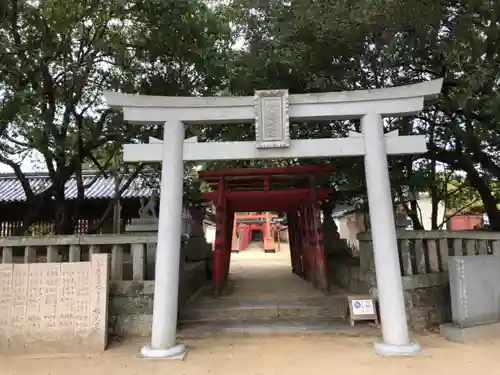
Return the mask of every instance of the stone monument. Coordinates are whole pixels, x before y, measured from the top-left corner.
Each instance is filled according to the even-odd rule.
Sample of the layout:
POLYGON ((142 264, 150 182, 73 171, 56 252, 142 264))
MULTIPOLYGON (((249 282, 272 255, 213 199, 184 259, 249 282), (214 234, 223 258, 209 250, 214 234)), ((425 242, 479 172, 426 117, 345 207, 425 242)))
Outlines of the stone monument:
POLYGON ((158 232, 158 218, 156 212, 157 202, 158 198, 158 194, 156 190, 153 190, 151 196, 149 200, 146 205, 143 198, 140 199, 141 208, 139 210, 139 218, 135 218, 131 220, 131 223, 126 226, 126 232, 158 232))
POLYGON ((101 352, 107 347, 109 289, 108 284, 109 254, 92 254, 91 260, 86 262, 13 264, 0 264, 0 351, 46 353, 69 352, 101 352))
POLYGON ((452 313, 452 323, 441 325, 441 334, 451 341, 466 342, 496 337, 500 337, 500 256, 490 255, 482 255, 480 256, 449 256, 449 268, 450 290, 452 313))

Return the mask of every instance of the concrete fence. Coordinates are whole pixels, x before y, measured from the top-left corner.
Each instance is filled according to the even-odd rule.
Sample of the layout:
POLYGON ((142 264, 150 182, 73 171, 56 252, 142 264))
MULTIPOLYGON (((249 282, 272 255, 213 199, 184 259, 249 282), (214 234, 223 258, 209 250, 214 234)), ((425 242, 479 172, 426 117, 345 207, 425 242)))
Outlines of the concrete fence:
MULTIPOLYGON (((500 233, 481 231, 421 231, 399 230, 397 234, 401 274, 410 325, 414 330, 418 331, 449 320, 451 316, 451 307, 449 298, 449 284, 447 270, 449 256, 460 255, 473 256, 477 255, 500 254, 500 233)), ((376 277, 371 232, 358 233, 359 247, 359 260, 341 260, 331 259, 330 264, 335 281, 350 292, 355 293, 369 293, 376 294, 376 277)))
MULTIPOLYGON (((157 233, 149 234, 127 234, 111 235, 107 234, 87 235, 62 235, 19 237, 8 237, 0 238, 0 250, 1 262, 4 266, 23 264, 27 265, 40 264, 79 264, 91 261, 93 254, 108 254, 109 262, 108 280, 109 284, 109 332, 111 336, 149 336, 151 331, 154 283, 154 259, 147 259, 148 255, 154 256, 157 239, 157 233)), ((207 282, 207 263, 203 260, 186 262, 185 257, 181 256, 179 292, 179 308, 182 309, 186 301, 207 282)))
MULTIPOLYGON (((134 234, 121 234, 119 235, 72 235, 20 237, 6 237, 0 239, 1 259, 3 264, 16 263, 70 262, 88 261, 91 254, 104 253, 109 253, 111 257, 111 264, 110 277, 112 281, 121 281, 128 280, 143 281, 148 279, 146 272, 147 265, 146 252, 148 245, 155 245, 157 241, 157 234, 138 235, 134 234)), ((149 279, 154 279, 150 275, 149 279)))
MULTIPOLYGON (((479 255, 500 254, 500 233, 483 231, 409 231, 403 230, 397 232, 399 257, 402 277, 407 276, 441 273, 447 271, 448 257, 457 255, 470 256, 479 255)), ((373 247, 371 233, 365 232, 359 234, 361 267, 365 269, 374 269, 373 256, 373 247)))

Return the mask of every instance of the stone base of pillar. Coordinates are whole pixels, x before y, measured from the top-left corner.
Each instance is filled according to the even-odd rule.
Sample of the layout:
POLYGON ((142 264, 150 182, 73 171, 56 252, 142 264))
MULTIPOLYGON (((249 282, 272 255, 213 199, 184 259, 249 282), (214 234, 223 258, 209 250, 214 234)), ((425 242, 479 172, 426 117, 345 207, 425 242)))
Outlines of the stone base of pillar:
POLYGON ((421 354, 421 348, 419 344, 411 342, 407 345, 395 345, 387 344, 382 342, 378 342, 374 344, 375 351, 378 355, 385 356, 416 356, 421 354))
POLYGON ((276 250, 274 249, 267 249, 263 251, 266 253, 276 253, 276 250))
POLYGON ((160 359, 183 360, 187 352, 187 347, 183 344, 179 344, 169 349, 155 349, 148 347, 143 347, 141 350, 141 358, 160 359))

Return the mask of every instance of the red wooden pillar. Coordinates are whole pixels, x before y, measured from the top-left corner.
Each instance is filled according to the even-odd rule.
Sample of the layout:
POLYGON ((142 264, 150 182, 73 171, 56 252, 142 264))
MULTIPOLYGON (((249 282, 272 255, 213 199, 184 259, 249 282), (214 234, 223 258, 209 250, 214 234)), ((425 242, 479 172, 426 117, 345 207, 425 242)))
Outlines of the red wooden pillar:
POLYGON ((302 204, 299 211, 300 242, 299 240, 300 248, 300 252, 303 266, 303 270, 304 278, 310 281, 311 279, 311 272, 310 255, 308 250, 309 244, 308 232, 307 217, 307 213, 304 204, 302 204))
POLYGON ((316 260, 315 245, 315 241, 314 230, 315 226, 313 216, 313 212, 312 205, 310 200, 306 200, 304 203, 304 211, 306 214, 307 238, 307 251, 309 267, 310 271, 309 280, 316 288, 318 286, 318 282, 316 278, 317 270, 316 260))
POLYGON ((227 212, 224 184, 224 180, 222 176, 219 180, 217 192, 216 211, 216 228, 215 245, 213 257, 213 287, 215 296, 219 294, 223 286, 225 277, 224 276, 224 261, 227 236, 226 234, 227 228, 226 218, 227 212))
POLYGON ((327 262, 323 241, 323 235, 321 219, 321 210, 316 195, 316 189, 312 186, 310 199, 312 216, 311 217, 311 222, 313 231, 312 234, 313 235, 315 270, 315 278, 317 282, 317 287, 324 293, 328 294, 330 290, 328 275, 327 262))
POLYGON ((225 233, 226 237, 224 253, 224 271, 223 276, 224 284, 225 286, 228 280, 230 262, 231 252, 232 225, 234 216, 234 213, 230 212, 226 206, 225 229, 225 233))
POLYGON ((237 220, 237 216, 238 215, 234 214, 233 222, 232 235, 231 244, 232 242, 231 251, 238 252, 241 250, 240 247, 241 240, 239 224, 237 220))
POLYGON ((300 255, 298 251, 296 240, 297 230, 297 212, 287 212, 288 231, 288 235, 290 251, 292 268, 292 272, 298 275, 301 275, 300 255))

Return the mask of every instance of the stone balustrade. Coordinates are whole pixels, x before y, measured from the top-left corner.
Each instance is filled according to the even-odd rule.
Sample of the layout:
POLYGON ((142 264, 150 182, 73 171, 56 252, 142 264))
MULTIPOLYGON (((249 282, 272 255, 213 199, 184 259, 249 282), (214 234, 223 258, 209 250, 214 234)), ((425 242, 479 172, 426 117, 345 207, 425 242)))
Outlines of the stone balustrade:
MULTIPOLYGON (((57 235, 45 236, 9 237, 0 238, 0 249, 1 263, 8 264, 66 262, 80 262, 89 261, 92 253, 110 254, 110 262, 109 279, 110 283, 109 310, 109 333, 113 336, 149 336, 151 332, 154 282, 154 267, 147 267, 155 264, 153 259, 148 259, 147 247, 155 247, 157 242, 157 233, 152 233, 138 234, 57 235)), ((181 261, 179 291, 179 309, 182 310, 184 305, 207 281, 207 268, 205 259, 185 261, 186 257, 181 256, 181 261)), ((183 248, 191 246, 209 246, 201 242, 183 243, 183 248)), ((154 250, 150 255, 154 258, 154 250)))
MULTIPOLYGON (((401 271, 402 277, 407 276, 428 274, 444 272, 447 270, 448 256, 461 255, 468 256, 479 255, 500 254, 500 233, 485 231, 419 231, 399 230, 397 234, 401 271)), ((365 232, 357 235, 360 242, 360 266, 364 269, 374 269, 371 233, 365 232)))
MULTIPOLYGON (((451 310, 447 269, 449 256, 460 255, 470 256, 494 254, 500 254, 500 233, 487 231, 425 231, 397 230, 397 237, 401 274, 409 323, 413 330, 419 331, 450 320, 451 316, 451 310)), ((333 255, 329 260, 329 267, 333 280, 345 289, 352 293, 358 294, 373 293, 376 297, 377 289, 372 238, 369 232, 358 233, 359 247, 359 258, 338 258, 333 255)))
POLYGON ((0 238, 1 259, 2 263, 73 262, 88 261, 92 253, 111 253, 111 266, 110 275, 111 281, 124 281, 128 280, 139 281, 149 280, 146 270, 146 249, 148 244, 157 244, 157 234, 140 234, 101 235, 72 235, 17 237, 10 237, 0 238))

